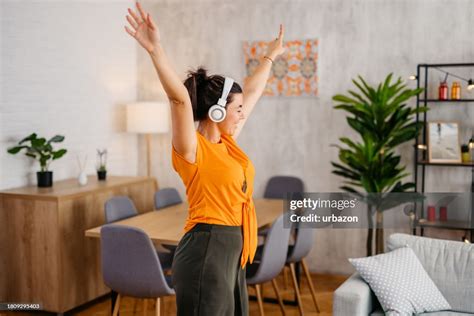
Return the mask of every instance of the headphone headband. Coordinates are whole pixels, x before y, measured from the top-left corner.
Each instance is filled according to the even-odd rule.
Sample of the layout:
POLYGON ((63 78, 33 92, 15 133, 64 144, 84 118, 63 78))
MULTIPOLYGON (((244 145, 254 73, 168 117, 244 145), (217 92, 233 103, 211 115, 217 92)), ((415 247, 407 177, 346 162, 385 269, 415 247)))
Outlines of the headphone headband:
POLYGON ((223 89, 222 94, 217 103, 219 105, 225 107, 227 102, 227 98, 232 88, 234 81, 232 78, 226 77, 225 78, 224 85, 223 89))
POLYGON ((227 98, 231 90, 234 83, 234 79, 227 77, 225 77, 224 85, 221 97, 218 100, 217 104, 214 105, 209 109, 208 114, 211 120, 215 122, 221 122, 225 119, 226 115, 226 109, 225 107, 227 103, 227 98))

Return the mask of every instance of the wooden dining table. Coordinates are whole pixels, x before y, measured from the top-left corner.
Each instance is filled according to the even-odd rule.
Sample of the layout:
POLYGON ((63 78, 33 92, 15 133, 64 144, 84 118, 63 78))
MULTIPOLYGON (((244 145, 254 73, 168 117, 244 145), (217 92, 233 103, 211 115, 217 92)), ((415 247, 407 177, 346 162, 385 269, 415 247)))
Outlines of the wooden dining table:
MULTIPOLYGON (((188 213, 188 203, 182 203, 154 211, 148 212, 120 221, 114 222, 114 224, 126 225, 142 229, 149 237, 155 245, 164 244, 177 245, 181 239, 185 232, 184 227, 188 213)), ((284 200, 280 199, 254 199, 257 218, 257 224, 259 229, 269 227, 284 211, 284 200)), ((101 226, 90 229, 86 230, 85 236, 92 238, 100 238, 101 226)), ((278 303, 276 299, 270 298, 265 298, 264 302, 278 303)), ((284 300, 286 304, 297 305, 296 298, 292 301, 284 300)), ((115 304, 116 293, 112 295, 112 307, 115 304)), ((297 271, 297 278, 299 284, 299 263, 296 267, 297 271)), ((249 296, 250 299, 256 299, 252 296, 249 296)))
MULTIPOLYGON (((188 213, 188 203, 182 203, 154 211, 145 213, 113 223, 115 224, 126 225, 142 229, 150 238, 154 244, 173 244, 177 245, 184 234, 184 227, 188 213)), ((284 200, 276 199, 254 199, 257 217, 257 224, 260 229, 268 226, 284 212, 284 200)), ((90 229, 86 230, 85 237, 100 238, 101 226, 90 229)))

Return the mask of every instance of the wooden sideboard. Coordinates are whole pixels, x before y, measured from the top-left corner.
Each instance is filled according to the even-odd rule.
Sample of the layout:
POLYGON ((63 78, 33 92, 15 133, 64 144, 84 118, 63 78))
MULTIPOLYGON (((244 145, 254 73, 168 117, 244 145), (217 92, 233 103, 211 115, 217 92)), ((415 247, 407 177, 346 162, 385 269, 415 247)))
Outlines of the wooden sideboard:
POLYGON ((57 181, 52 188, 40 188, 33 186, 0 191, 0 302, 31 303, 41 303, 44 311, 62 313, 107 293, 109 289, 103 283, 100 264, 100 244, 97 240, 86 238, 84 233, 87 229, 105 224, 104 207, 105 201, 113 196, 124 195, 132 198, 140 214, 153 210, 153 196, 157 188, 156 179, 148 177, 129 177, 109 176, 106 181, 97 181, 96 176, 89 176, 87 185, 81 187, 76 179, 57 181))

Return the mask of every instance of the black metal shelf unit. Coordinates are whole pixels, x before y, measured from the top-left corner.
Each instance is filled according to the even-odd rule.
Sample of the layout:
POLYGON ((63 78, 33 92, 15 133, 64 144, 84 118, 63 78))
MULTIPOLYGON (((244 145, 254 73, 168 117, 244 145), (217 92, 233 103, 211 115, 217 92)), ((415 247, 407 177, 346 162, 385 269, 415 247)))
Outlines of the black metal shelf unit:
MULTIPOLYGON (((469 167, 472 169, 471 188, 471 192, 474 192, 474 163, 442 163, 430 162, 428 159, 428 151, 424 150, 420 156, 419 150, 419 137, 417 137, 414 149, 414 172, 415 188, 416 192, 425 193, 426 167, 469 167), (421 177, 418 175, 421 170, 421 177)), ((474 104, 474 99, 448 100, 429 99, 428 94, 429 72, 430 68, 474 68, 474 63, 453 63, 451 64, 419 64, 417 67, 417 88, 422 87, 420 78, 424 77, 423 84, 424 92, 416 97, 416 105, 417 109, 421 106, 428 106, 428 103, 459 103, 474 104)), ((423 203, 421 206, 420 218, 416 218, 413 233, 416 234, 416 228, 420 227, 420 235, 423 235, 423 231, 424 227, 451 229, 470 231, 470 238, 472 243, 474 240, 474 199, 472 199, 471 206, 470 222, 460 221, 427 221, 424 217, 423 203)), ((426 125, 428 113, 425 112, 421 114, 416 114, 416 122, 423 122, 425 127, 421 136, 423 145, 427 145, 427 132, 426 125)))

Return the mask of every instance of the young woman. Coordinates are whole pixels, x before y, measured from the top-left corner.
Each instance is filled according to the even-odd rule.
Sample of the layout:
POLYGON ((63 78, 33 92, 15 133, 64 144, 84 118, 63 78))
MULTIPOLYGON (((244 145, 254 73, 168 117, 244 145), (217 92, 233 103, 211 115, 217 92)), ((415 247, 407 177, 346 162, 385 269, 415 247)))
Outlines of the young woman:
POLYGON ((172 160, 174 169, 178 172, 186 187, 189 211, 185 227, 186 232, 176 249, 173 265, 173 284, 176 294, 178 316, 204 315, 209 316, 248 315, 248 299, 245 278, 245 267, 247 262, 252 263, 257 244, 257 225, 254 205, 252 199, 254 172, 253 165, 235 141, 264 89, 274 60, 283 52, 283 26, 277 39, 269 43, 267 54, 262 59, 254 74, 245 81, 243 88, 231 79, 218 75, 208 76, 206 70, 201 68, 190 73, 183 84, 171 66, 162 47, 158 27, 148 13, 137 3, 137 12, 129 8, 127 18, 130 25, 125 27, 126 32, 136 39, 149 54, 171 104, 172 132, 172 160), (197 132, 193 121, 199 121, 197 132))

